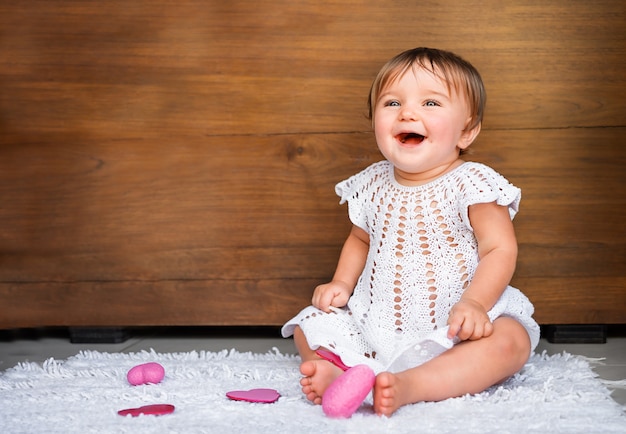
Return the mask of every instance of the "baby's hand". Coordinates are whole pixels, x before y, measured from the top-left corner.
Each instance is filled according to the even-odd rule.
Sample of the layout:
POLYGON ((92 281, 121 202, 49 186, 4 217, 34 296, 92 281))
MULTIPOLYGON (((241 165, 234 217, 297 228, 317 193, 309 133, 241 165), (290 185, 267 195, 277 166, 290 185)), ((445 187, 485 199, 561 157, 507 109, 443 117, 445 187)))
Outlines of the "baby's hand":
POLYGON ((325 312, 330 312, 330 306, 338 307, 342 307, 346 305, 351 294, 352 289, 342 282, 338 281, 334 281, 320 285, 315 289, 312 300, 312 305, 317 308, 325 312))
POLYGON ((448 334, 448 338, 452 339, 456 336, 461 340, 477 340, 481 338, 490 336, 493 331, 493 325, 490 320, 484 307, 479 303, 470 299, 461 299, 458 303, 454 305, 450 312, 448 320, 449 329, 448 334))

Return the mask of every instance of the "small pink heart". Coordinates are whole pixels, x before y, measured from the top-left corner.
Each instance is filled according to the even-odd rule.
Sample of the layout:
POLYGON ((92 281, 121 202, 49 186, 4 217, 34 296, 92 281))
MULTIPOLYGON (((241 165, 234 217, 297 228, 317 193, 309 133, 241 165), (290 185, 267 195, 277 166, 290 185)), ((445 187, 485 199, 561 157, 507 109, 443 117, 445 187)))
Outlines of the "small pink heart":
POLYGON ((344 364, 339 356, 329 351, 323 349, 319 349, 314 352, 323 359, 330 362, 344 371, 346 371, 351 368, 344 364))
POLYGON ((165 373, 163 366, 155 362, 150 362, 138 365, 129 370, 127 374, 127 380, 132 385, 139 385, 151 383, 152 384, 157 384, 163 380, 165 373))
POLYGON ((254 389, 246 391, 231 391, 226 393, 226 395, 230 400, 244 401, 256 403, 271 403, 275 402, 279 399, 280 395, 276 390, 272 389, 265 389, 262 388, 258 389, 254 389))
POLYGON ((126 409, 118 411, 118 415, 124 416, 131 415, 132 417, 136 417, 143 414, 148 415, 153 415, 158 416, 172 413, 174 411, 175 407, 169 404, 151 404, 153 405, 148 405, 137 408, 126 409))

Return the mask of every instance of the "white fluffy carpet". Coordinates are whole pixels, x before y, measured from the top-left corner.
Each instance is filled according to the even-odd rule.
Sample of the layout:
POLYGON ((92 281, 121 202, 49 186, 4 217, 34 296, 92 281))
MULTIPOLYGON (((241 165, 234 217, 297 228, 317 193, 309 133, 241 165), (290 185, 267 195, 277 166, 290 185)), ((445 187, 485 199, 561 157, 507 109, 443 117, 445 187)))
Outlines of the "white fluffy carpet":
POLYGON ((610 398, 610 392, 592 371, 587 360, 564 353, 552 356, 534 354, 521 372, 504 384, 473 396, 466 396, 437 403, 421 403, 404 407, 389 418, 379 417, 372 412, 370 397, 351 419, 335 420, 325 417, 320 406, 311 405, 302 395, 299 385, 299 360, 296 356, 282 355, 277 350, 264 354, 240 353, 234 351, 161 354, 150 352, 126 354, 115 353, 83 352, 65 361, 50 359, 43 364, 23 363, 0 374, 0 432, 5 433, 248 433, 414 433, 626 433, 625 409, 610 398), (165 380, 157 385, 129 386, 125 375, 132 366, 149 361, 161 362, 166 372, 165 380), (282 397, 274 404, 254 404, 226 399, 225 393, 231 390, 245 390, 255 388, 275 388, 282 397), (176 406, 174 413, 162 416, 121 417, 117 410, 167 402, 176 406))

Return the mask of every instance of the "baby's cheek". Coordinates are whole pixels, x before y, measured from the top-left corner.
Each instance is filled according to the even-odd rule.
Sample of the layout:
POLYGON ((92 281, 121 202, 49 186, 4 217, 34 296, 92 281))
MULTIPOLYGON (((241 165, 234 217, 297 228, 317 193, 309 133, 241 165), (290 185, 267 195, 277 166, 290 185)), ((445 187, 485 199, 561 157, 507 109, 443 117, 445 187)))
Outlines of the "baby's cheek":
POLYGON ((139 365, 138 365, 129 370, 127 374, 127 380, 132 385, 139 385, 151 383, 152 384, 157 384, 163 380, 165 373, 163 366, 155 362, 151 362, 139 365))

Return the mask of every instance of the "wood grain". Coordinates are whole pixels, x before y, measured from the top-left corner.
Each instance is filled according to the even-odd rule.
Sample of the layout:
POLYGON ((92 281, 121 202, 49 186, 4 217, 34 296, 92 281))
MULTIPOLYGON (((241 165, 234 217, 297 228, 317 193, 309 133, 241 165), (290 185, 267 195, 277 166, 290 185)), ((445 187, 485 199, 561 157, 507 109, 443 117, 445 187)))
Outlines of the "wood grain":
POLYGON ((624 139, 626 132, 626 3, 617 0, 533 2, 529 1, 412 2, 312 1, 108 1, 34 0, 28 3, 0 1, 0 328, 54 325, 279 325, 309 302, 313 286, 330 278, 349 224, 333 185, 380 158, 365 113, 369 85, 382 63, 399 51, 421 45, 449 49, 467 58, 481 71, 488 90, 488 104, 483 129, 468 158, 491 165, 523 190, 522 206, 515 222, 521 252, 514 283, 534 301, 537 319, 544 324, 626 323, 626 188, 624 139))

